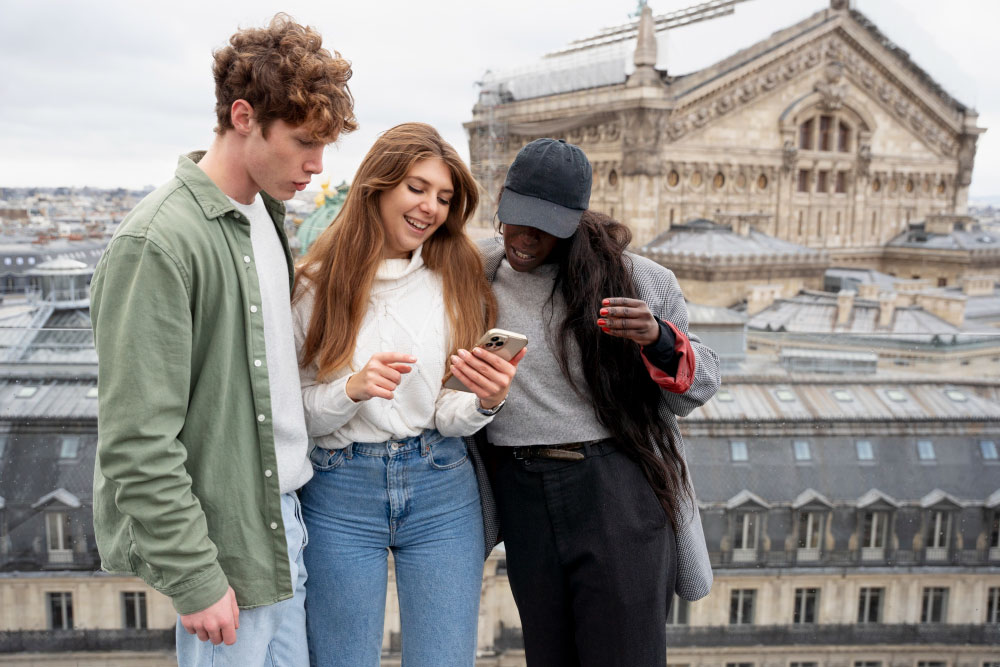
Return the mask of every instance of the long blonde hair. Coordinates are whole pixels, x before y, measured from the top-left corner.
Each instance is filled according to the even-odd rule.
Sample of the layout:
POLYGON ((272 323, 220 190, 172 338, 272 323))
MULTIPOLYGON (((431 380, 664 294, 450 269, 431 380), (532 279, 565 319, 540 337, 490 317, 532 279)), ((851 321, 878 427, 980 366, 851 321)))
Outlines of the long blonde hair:
POLYGON ((476 182, 454 148, 444 140, 432 126, 420 123, 407 123, 392 128, 381 135, 362 161, 340 213, 309 249, 296 274, 292 299, 297 302, 309 288, 315 289, 315 301, 301 356, 302 366, 317 363, 319 380, 329 379, 333 373, 350 365, 376 273, 383 258, 385 236, 379 213, 380 196, 403 181, 412 165, 422 159, 440 158, 451 172, 454 190, 446 220, 422 245, 422 258, 427 267, 441 276, 444 288, 444 300, 450 328, 449 348, 452 354, 459 348, 471 349, 478 338, 496 320, 496 302, 485 276, 479 252, 464 230, 464 226, 476 209, 479 199, 476 182))

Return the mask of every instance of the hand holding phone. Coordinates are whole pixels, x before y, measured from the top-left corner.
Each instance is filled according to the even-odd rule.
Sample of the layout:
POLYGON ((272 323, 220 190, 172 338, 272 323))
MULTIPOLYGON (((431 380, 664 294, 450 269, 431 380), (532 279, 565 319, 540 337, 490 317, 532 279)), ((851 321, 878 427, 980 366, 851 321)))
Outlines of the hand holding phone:
POLYGON ((499 403, 506 396, 506 392, 527 343, 527 337, 517 333, 495 328, 489 330, 480 338, 472 352, 461 350, 451 358, 453 372, 444 378, 443 385, 447 388, 474 393, 479 397, 485 408, 493 407, 486 402, 496 398, 495 403, 499 403))

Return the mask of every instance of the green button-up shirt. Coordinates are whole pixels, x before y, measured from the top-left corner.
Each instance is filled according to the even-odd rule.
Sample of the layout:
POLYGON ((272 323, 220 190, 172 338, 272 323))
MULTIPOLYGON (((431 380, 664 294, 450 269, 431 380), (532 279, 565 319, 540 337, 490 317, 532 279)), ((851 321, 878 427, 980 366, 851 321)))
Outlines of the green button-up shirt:
MULTIPOLYGON (((252 363, 266 358, 260 292, 248 221, 195 163, 203 152, 180 158, 174 178, 145 198, 123 221, 96 268, 91 287, 91 313, 99 363, 99 440, 94 479, 94 519, 97 544, 105 571, 137 575, 170 598, 179 614, 198 612, 220 599, 231 584, 241 608, 267 605, 293 596, 281 508, 278 476, 264 472, 277 470, 267 366, 252 363)), ((293 274, 291 258, 283 229, 284 205, 261 193, 286 253, 287 265, 268 268, 293 274)))

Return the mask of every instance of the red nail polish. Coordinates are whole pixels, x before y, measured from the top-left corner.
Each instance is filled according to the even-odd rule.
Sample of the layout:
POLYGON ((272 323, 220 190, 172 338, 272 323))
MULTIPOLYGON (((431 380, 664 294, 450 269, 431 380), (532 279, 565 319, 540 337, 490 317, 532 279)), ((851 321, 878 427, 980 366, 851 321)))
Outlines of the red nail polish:
POLYGON ((603 299, 602 302, 603 305, 609 305, 610 303, 610 299, 603 299))
POLYGON ((598 319, 597 322, 597 323, 599 326, 603 326, 607 324, 606 320, 602 319, 598 319))
POLYGON ((602 308, 600 311, 600 315, 607 315, 609 314, 609 310, 605 308, 602 308))
POLYGON ((605 327, 602 327, 602 330, 606 333, 610 333, 610 332, 609 328, 605 327))

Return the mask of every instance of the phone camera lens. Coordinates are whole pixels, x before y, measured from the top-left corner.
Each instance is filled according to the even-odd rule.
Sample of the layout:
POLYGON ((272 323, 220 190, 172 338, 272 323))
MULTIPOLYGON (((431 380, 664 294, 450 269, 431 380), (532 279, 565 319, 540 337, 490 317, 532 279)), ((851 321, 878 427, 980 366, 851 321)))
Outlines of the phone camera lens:
POLYGON ((491 341, 495 343, 496 342, 500 340, 500 337, 496 336, 492 336, 494 337, 491 337, 491 341))
POLYGON ((496 347, 498 348, 504 345, 504 342, 502 341, 496 343, 496 347))
POLYGON ((494 343, 492 342, 487 342, 484 347, 489 348, 494 346, 494 343))

